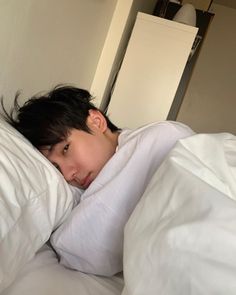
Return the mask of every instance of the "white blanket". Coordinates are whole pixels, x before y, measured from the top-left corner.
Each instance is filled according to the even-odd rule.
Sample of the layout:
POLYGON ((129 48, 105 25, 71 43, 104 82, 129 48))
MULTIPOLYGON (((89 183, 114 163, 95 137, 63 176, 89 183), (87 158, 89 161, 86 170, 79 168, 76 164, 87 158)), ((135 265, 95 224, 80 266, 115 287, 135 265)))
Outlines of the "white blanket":
POLYGON ((155 172, 178 139, 192 135, 193 131, 186 126, 176 122, 170 122, 164 121, 150 124, 135 130, 123 130, 119 136, 119 143, 116 152, 86 191, 82 194, 80 203, 74 209, 67 219, 53 234, 51 238, 51 242, 58 255, 60 256, 60 263, 67 267, 88 273, 106 276, 111 276, 123 269, 122 261, 123 255, 123 234, 125 225, 155 172))
POLYGON ((127 295, 158 295, 199 295, 208 294, 236 295, 236 156, 236 137, 230 134, 224 133, 220 134, 197 135, 181 140, 171 152, 153 178, 142 198, 125 227, 124 266, 125 287, 122 294, 127 295))

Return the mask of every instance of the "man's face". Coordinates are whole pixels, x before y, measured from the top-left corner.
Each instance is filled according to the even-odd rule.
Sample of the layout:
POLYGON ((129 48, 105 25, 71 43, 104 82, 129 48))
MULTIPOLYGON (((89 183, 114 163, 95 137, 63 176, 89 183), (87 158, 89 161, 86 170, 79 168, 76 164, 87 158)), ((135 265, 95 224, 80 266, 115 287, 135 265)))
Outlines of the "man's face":
POLYGON ((41 149, 40 151, 60 170, 64 177, 69 183, 85 190, 96 177, 107 162, 115 152, 117 142, 118 134, 111 132, 107 127, 106 121, 103 115, 99 111, 91 110, 87 119, 87 125, 91 131, 91 133, 75 129, 71 130, 67 139, 55 145, 50 149, 41 149))

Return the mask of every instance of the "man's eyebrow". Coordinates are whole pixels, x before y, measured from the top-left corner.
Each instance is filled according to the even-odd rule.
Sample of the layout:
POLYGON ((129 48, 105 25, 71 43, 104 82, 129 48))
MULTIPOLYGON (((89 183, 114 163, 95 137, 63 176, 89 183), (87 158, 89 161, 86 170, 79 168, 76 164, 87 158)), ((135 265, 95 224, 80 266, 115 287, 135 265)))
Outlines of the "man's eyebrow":
POLYGON ((50 151, 53 149, 53 145, 43 145, 45 146, 40 146, 39 149, 45 151, 45 150, 50 151))
POLYGON ((46 146, 42 146, 38 149, 41 151, 45 151, 43 152, 47 151, 48 152, 46 157, 48 157, 53 151, 55 147, 55 145, 44 145, 46 146))

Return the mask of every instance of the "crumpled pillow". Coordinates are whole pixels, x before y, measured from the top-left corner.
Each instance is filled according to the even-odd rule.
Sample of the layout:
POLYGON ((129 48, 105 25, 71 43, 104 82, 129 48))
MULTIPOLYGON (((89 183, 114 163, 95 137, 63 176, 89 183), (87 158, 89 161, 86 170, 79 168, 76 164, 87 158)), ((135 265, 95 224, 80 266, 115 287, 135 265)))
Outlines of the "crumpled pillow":
POLYGON ((33 147, 24 137, 8 124, 0 119, 0 227, 0 292, 8 286, 14 279, 19 271, 34 255, 49 238, 52 231, 58 227, 65 219, 72 210, 75 195, 77 191, 71 188, 65 181, 63 177, 50 162, 33 147))

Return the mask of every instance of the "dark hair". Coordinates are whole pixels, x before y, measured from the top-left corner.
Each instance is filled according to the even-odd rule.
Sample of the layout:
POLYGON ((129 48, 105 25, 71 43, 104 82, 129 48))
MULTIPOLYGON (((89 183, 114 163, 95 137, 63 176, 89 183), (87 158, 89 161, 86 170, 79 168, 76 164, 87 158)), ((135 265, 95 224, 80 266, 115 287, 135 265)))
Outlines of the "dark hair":
MULTIPOLYGON (((4 119, 26 137, 32 144, 38 148, 44 146, 53 145, 65 139, 71 129, 78 129, 90 133, 89 129, 86 122, 90 109, 98 110, 91 101, 93 96, 86 90, 70 86, 56 86, 53 90, 43 95, 36 95, 29 99, 24 105, 20 107, 18 101, 19 93, 16 94, 13 107, 9 113, 5 109, 3 103, 3 97, 1 100, 2 107, 4 112, 4 119)), ((120 129, 114 125, 103 112, 102 113, 107 121, 108 127, 112 132, 118 131, 120 129)))

